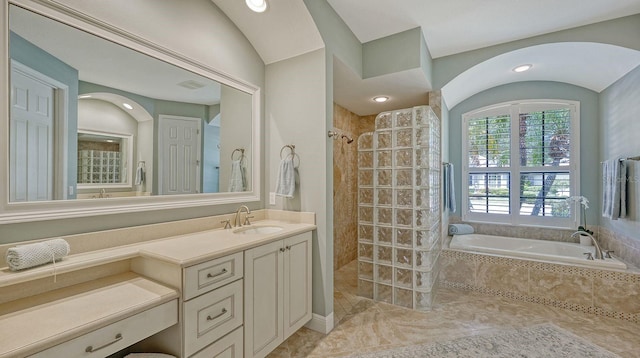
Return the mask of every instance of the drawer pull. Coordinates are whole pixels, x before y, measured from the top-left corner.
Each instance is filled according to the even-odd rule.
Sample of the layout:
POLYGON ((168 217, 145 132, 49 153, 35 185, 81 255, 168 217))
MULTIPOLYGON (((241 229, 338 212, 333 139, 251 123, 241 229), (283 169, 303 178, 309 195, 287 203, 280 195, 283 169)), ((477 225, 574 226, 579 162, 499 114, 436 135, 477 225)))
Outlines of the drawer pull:
POLYGON ((101 346, 95 348, 92 346, 88 346, 85 350, 85 352, 90 353, 92 353, 107 347, 123 339, 123 338, 122 334, 118 333, 113 340, 101 346))
POLYGON ((216 315, 215 317, 207 316, 207 320, 210 321, 214 320, 221 317, 222 316, 227 313, 227 312, 226 308, 223 308, 220 314, 216 315))
POLYGON ((209 274, 207 274, 207 278, 214 278, 222 275, 226 273, 227 273, 227 269, 225 267, 222 271, 216 274, 207 273, 209 274))

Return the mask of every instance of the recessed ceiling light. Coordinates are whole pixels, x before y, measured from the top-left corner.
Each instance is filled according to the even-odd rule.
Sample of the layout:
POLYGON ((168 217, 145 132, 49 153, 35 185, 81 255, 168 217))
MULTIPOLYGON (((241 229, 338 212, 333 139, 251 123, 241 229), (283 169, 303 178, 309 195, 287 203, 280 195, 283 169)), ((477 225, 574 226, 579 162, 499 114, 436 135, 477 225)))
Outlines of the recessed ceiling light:
POLYGON ((260 13, 264 12, 266 10, 267 6, 266 0, 246 0, 246 4, 252 11, 260 13))
POLYGON ((524 64, 526 65, 521 65, 514 68, 513 71, 516 72, 521 73, 519 72, 524 72, 532 68, 534 66, 530 64, 524 64))
POLYGON ((91 98, 93 96, 89 95, 81 95, 77 98, 83 99, 87 98, 91 98))
POLYGON ((177 84, 180 86, 189 89, 197 89, 205 87, 205 84, 192 80, 188 80, 177 84))
POLYGON ((380 103, 381 103, 385 102, 389 100, 389 97, 387 96, 377 96, 373 98, 373 101, 380 103))
POLYGON ((123 106, 127 109, 132 110, 133 108, 133 106, 127 103, 123 103, 123 106))

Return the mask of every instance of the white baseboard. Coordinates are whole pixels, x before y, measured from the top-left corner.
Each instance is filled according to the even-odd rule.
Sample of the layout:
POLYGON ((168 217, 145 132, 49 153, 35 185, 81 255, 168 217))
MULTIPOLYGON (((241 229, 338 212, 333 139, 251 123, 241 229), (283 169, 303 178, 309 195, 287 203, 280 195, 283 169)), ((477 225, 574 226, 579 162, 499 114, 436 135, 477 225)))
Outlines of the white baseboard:
POLYGON ((310 329, 324 334, 328 334, 332 330, 334 326, 334 316, 332 311, 327 317, 323 316, 313 313, 312 318, 305 326, 310 329))

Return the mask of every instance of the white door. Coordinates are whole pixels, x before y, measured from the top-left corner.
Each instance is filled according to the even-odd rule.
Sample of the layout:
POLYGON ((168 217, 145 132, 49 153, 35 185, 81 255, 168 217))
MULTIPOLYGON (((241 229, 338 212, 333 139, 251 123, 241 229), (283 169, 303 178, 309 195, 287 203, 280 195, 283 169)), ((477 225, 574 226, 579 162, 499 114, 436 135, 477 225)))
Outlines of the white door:
POLYGON ((284 250, 282 240, 245 251, 244 263, 245 267, 245 276, 244 280, 245 288, 245 320, 244 324, 245 330, 244 336, 245 342, 245 357, 264 357, 284 341, 283 328, 283 288, 284 250))
POLYGON ((196 118, 160 115, 159 120, 159 188, 160 194, 188 194, 199 193, 200 173, 200 138, 201 118, 196 118))
POLYGON ((283 312, 284 334, 284 339, 286 339, 312 319, 312 263, 311 232, 291 237, 284 240, 285 246, 284 273, 284 308, 283 312))
POLYGON ((53 168, 54 98, 54 88, 17 69, 12 66, 11 77, 10 140, 10 201, 14 202, 52 200, 53 182, 53 168))

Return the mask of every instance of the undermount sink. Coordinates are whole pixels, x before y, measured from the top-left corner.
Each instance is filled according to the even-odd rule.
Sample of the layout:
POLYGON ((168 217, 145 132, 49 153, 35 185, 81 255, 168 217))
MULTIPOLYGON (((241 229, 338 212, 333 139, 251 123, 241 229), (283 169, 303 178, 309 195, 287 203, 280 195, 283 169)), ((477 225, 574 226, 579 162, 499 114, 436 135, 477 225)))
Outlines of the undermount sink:
POLYGON ((282 230, 283 230, 283 228, 278 226, 247 226, 249 227, 245 227, 234 230, 233 233, 238 234, 270 234, 278 232, 282 230))

